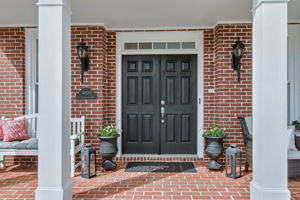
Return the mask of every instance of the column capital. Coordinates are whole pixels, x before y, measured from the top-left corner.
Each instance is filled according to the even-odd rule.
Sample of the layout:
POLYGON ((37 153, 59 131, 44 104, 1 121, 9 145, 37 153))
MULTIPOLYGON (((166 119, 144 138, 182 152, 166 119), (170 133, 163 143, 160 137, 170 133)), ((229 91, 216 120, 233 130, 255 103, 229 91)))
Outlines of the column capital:
POLYGON ((70 0, 38 0, 38 3, 35 4, 39 7, 61 7, 65 8, 66 11, 70 14, 71 14, 71 4, 70 0))
POLYGON ((67 4, 71 5, 67 2, 70 0, 38 0, 38 1, 37 5, 40 6, 61 6, 67 3, 67 4))
POLYGON ((287 3, 291 0, 253 0, 253 10, 257 9, 259 6, 265 3, 287 3))

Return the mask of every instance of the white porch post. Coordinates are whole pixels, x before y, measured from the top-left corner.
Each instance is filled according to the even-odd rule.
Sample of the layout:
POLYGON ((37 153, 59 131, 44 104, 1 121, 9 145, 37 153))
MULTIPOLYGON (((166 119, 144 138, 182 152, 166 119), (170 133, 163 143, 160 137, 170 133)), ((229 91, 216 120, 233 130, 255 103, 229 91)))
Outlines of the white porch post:
POLYGON ((39 8, 39 96, 39 108, 38 131, 39 146, 38 165, 38 187, 36 190, 36 199, 41 200, 67 200, 72 199, 72 185, 70 177, 70 142, 69 138, 70 130, 71 87, 70 40, 70 0, 39 0, 38 6, 39 8))
POLYGON ((250 190, 251 194, 251 200, 290 200, 290 194, 287 183, 287 147, 288 143, 287 124, 287 6, 288 0, 253 0, 254 6, 253 10, 254 14, 253 25, 253 121, 254 132, 253 153, 253 179, 250 190))

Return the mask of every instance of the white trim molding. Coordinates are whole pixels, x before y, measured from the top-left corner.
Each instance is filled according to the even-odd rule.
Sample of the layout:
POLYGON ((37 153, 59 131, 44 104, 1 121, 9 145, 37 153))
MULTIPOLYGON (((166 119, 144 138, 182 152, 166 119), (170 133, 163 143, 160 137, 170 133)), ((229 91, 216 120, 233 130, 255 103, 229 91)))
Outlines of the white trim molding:
POLYGON ((289 118, 288 119, 288 124, 295 120, 299 120, 300 118, 300 106, 298 102, 300 101, 300 90, 299 92, 300 86, 300 59, 298 55, 300 55, 300 24, 293 24, 288 26, 288 96, 289 94, 288 99, 289 100, 288 105, 289 118))
MULTIPOLYGON (((170 32, 157 31, 153 32, 118 32, 116 42, 116 109, 116 126, 120 129, 122 129, 122 55, 154 55, 181 54, 193 54, 197 55, 197 99, 201 98, 203 100, 204 80, 203 82, 204 72, 203 68, 204 58, 204 48, 203 44, 204 40, 204 36, 203 31, 182 31, 170 32), (167 42, 185 42, 183 41, 195 42, 195 49, 187 50, 186 49, 160 50, 155 49, 149 50, 124 50, 124 43, 127 42, 162 42, 160 41, 167 42)), ((199 105, 197 102, 197 156, 202 159, 204 155, 203 149, 204 149, 203 143, 204 144, 202 135, 203 131, 203 101, 199 105)), ((117 156, 120 157, 122 154, 122 134, 118 141, 118 145, 119 151, 117 156)))
POLYGON ((108 27, 107 30, 110 31, 130 31, 147 30, 151 31, 155 30, 156 31, 173 30, 194 30, 212 29, 216 26, 214 25, 210 26, 200 26, 182 27, 183 26, 177 27, 127 27, 129 28, 121 27, 108 27))
MULTIPOLYGON (((106 23, 100 22, 77 22, 71 23, 71 26, 103 26, 105 30, 110 31, 139 31, 143 30, 150 31, 156 30, 154 31, 179 30, 199 30, 214 29, 217 25, 224 24, 252 24, 252 21, 217 21, 216 23, 212 25, 202 26, 186 26, 188 27, 181 26, 175 27, 177 26, 171 27, 110 27, 105 24, 106 23)), ((0 27, 38 27, 38 24, 0 24, 0 27)), ((288 22, 291 23, 300 23, 300 21, 296 20, 292 20, 288 22)))
POLYGON ((36 96, 38 93, 34 90, 36 90, 35 83, 36 85, 37 69, 36 71, 37 65, 37 49, 38 29, 36 28, 26 28, 25 31, 25 84, 25 114, 30 114, 38 112, 35 108, 36 103, 38 103, 34 101, 37 99, 36 96))

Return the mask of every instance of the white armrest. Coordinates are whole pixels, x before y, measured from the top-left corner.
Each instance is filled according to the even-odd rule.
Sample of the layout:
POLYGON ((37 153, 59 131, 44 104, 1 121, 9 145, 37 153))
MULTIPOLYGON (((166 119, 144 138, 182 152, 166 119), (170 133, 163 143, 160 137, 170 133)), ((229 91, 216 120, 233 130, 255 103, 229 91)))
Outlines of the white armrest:
POLYGON ((83 132, 79 133, 75 135, 71 135, 70 139, 71 138, 73 140, 74 140, 80 137, 80 136, 85 134, 86 133, 83 132))
POLYGON ((288 149, 290 151, 297 151, 295 144, 294 131, 294 126, 290 126, 292 127, 288 127, 288 138, 289 142, 288 149))

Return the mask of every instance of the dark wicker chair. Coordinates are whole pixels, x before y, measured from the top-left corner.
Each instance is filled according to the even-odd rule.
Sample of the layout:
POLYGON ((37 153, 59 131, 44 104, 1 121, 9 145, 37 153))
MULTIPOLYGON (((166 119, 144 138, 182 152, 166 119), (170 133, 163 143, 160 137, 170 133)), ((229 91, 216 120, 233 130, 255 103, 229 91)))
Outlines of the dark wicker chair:
MULTIPOLYGON (((245 148, 246 154, 245 171, 248 172, 250 167, 252 170, 252 140, 253 136, 251 135, 249 131, 253 132, 251 131, 253 130, 248 130, 253 128, 251 127, 253 126, 247 125, 246 118, 242 117, 238 117, 239 120, 241 125, 243 136, 245 148)), ((247 121, 248 121, 248 124, 252 119, 250 116, 247 121)))

